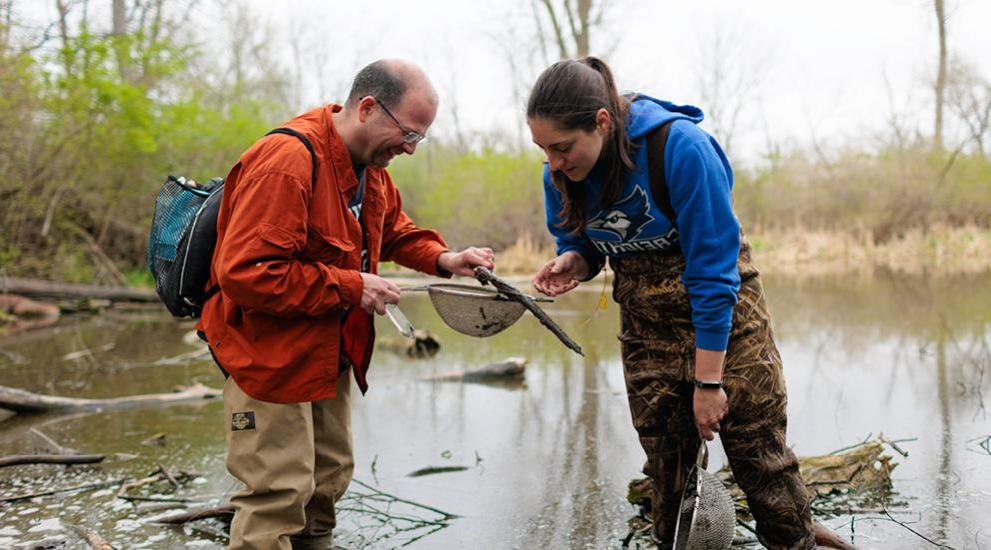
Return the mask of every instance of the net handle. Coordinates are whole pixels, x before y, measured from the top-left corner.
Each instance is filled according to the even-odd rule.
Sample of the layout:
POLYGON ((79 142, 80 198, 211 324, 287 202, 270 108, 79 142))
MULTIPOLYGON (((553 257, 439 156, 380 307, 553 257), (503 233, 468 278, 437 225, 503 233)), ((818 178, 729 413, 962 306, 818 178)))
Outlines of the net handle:
POLYGON ((708 456, 707 443, 704 439, 700 437, 700 444, 695 465, 700 470, 704 470, 706 465, 708 461, 708 456))

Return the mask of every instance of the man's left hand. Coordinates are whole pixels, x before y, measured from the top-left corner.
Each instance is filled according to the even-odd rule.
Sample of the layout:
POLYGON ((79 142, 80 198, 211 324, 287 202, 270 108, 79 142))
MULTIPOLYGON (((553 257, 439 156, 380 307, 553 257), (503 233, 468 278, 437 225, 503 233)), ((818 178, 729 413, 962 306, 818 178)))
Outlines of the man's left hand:
POLYGON ((473 276, 475 267, 483 266, 490 270, 494 270, 494 254, 491 248, 485 247, 469 247, 459 252, 444 252, 438 257, 437 264, 440 268, 455 275, 464 276, 473 276))

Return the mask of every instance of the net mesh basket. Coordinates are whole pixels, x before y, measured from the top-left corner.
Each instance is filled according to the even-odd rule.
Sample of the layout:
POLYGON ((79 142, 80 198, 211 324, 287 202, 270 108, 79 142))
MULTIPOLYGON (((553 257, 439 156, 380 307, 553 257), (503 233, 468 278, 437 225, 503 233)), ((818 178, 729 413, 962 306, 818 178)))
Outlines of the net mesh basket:
POLYGON ((487 288, 454 284, 433 284, 427 288, 433 306, 444 323, 456 331, 469 336, 484 337, 499 333, 515 323, 524 313, 524 306, 503 296, 497 291, 487 288))

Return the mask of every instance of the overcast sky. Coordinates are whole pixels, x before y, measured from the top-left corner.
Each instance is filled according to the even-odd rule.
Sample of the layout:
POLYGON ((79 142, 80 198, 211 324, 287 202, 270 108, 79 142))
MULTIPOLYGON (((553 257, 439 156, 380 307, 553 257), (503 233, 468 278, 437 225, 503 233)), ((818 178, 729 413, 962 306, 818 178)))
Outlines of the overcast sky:
MULTIPOLYGON (((739 88, 737 93, 723 93, 722 104, 743 103, 733 135, 733 154, 738 160, 755 161, 771 146, 808 148, 814 141, 826 148, 874 143, 886 131, 893 112, 900 123, 928 134, 932 132, 932 82, 935 78, 937 34, 932 0, 831 0, 825 3, 802 0, 650 1, 610 0, 606 22, 593 38, 593 51, 612 63, 620 87, 711 110, 698 76, 712 65, 700 63, 718 40, 723 40, 721 51, 733 56, 720 82, 739 88), (740 84, 743 75, 752 76, 756 83, 740 84)), ((458 127, 464 133, 500 130, 518 139, 523 101, 528 86, 545 65, 533 48, 533 0, 422 0, 418 1, 244 0, 272 31, 287 63, 292 63, 291 42, 304 48, 301 108, 343 98, 349 79, 361 65, 381 57, 403 57, 423 65, 441 93, 441 111, 431 133, 450 137, 458 127)), ((949 12, 949 51, 975 65, 986 79, 991 80, 991 0, 946 0, 949 12)), ((220 44, 226 22, 212 9, 197 10, 195 27, 212 33, 220 44)), ((90 0, 92 10, 111 2, 90 0)))
MULTIPOLYGON (((886 130, 893 109, 904 123, 928 133, 932 130, 932 94, 926 84, 934 80, 937 49, 936 25, 932 0, 833 0, 818 3, 802 0, 656 1, 611 0, 606 22, 592 48, 613 65, 620 87, 706 108, 698 82, 700 52, 710 50, 718 35, 733 42, 721 50, 734 53, 734 70, 759 77, 754 96, 746 101, 734 134, 734 151, 742 158, 755 158, 768 148, 768 134, 778 147, 807 146, 814 138, 827 147, 870 142, 886 130)), ((275 25, 296 29, 317 26, 316 40, 334 56, 334 71, 342 81, 364 62, 387 56, 407 57, 422 64, 434 78, 444 102, 434 132, 451 133, 456 107, 462 129, 484 131, 499 127, 512 131, 521 115, 521 99, 515 96, 508 52, 519 46, 514 59, 528 86, 544 66, 526 52, 533 24, 530 0, 506 1, 335 2, 315 0, 273 2, 258 0, 251 5, 275 25)), ((991 0, 946 0, 950 13, 949 50, 978 66, 982 75, 991 80, 991 0)))

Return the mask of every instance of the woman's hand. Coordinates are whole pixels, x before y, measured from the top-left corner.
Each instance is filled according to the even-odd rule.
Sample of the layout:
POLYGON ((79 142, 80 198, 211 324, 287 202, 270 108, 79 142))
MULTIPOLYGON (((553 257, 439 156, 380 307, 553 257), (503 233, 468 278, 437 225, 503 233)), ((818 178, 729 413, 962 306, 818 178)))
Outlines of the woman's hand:
POLYGON ((728 412, 728 401, 726 393, 722 388, 708 389, 696 388, 694 392, 694 412, 696 425, 701 436, 708 441, 714 440, 714 434, 720 430, 720 422, 728 412))
POLYGON ((551 260, 540 269, 532 281, 533 286, 541 293, 552 297, 563 294, 578 286, 579 280, 587 276, 589 267, 585 259, 578 252, 569 251, 551 260))

